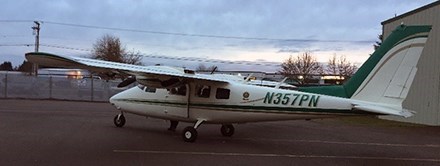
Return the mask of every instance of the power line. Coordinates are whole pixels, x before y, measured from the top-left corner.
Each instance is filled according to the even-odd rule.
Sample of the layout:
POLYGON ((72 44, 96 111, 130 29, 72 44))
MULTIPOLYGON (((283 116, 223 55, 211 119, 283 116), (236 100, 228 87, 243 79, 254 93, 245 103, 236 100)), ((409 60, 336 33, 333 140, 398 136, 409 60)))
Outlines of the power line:
MULTIPOLYGON (((175 56, 155 55, 142 53, 141 55, 146 58, 163 59, 167 60, 186 61, 198 62, 209 63, 219 63, 223 64, 240 65, 247 65, 266 66, 279 66, 281 65, 277 62, 263 62, 241 61, 231 61, 215 59, 198 58, 194 57, 179 57, 175 56)), ((40 44, 40 46, 53 48, 69 50, 88 52, 89 52, 93 51, 91 49, 79 48, 70 47, 58 45, 46 44, 40 44)), ((27 47, 34 46, 34 44, 0 44, 0 47, 5 46, 22 46, 27 47)))
MULTIPOLYGON (((257 63, 259 62, 245 61, 231 61, 215 59, 198 58, 194 57, 180 57, 174 56, 156 55, 141 53, 142 56, 146 58, 163 59, 167 60, 186 61, 198 62, 211 63, 234 64, 232 65, 248 65, 269 66, 278 66, 281 65, 277 62, 263 62, 257 63)), ((90 52, 92 51, 92 49, 78 48, 63 46, 59 45, 45 44, 40 44, 40 46, 54 48, 62 49, 79 51, 90 52)))
MULTIPOLYGON (((47 21, 38 21, 44 24, 49 24, 65 26, 85 28, 98 29, 110 30, 130 32, 163 35, 185 36, 192 37, 217 38, 226 39, 254 40, 267 41, 279 41, 302 42, 347 42, 370 43, 376 41, 361 40, 357 41, 343 40, 327 40, 305 39, 285 39, 273 38, 251 37, 233 36, 213 35, 199 34, 181 33, 171 32, 157 31, 143 30, 122 28, 106 27, 101 26, 87 25, 67 23, 47 21)), ((194 58, 186 57, 176 57, 153 55, 143 55, 144 57, 153 58, 167 59, 171 60, 192 61, 199 62, 216 63, 231 64, 250 65, 273 66, 279 66, 279 64, 272 64, 275 62, 259 63, 249 61, 245 61, 237 62, 221 60, 211 59, 194 58)), ((92 51, 91 49, 75 48, 58 45, 44 44, 40 44, 41 46, 54 48, 88 52, 92 51)), ((35 22, 32 20, 0 20, 0 22, 13 22, 17 23, 26 22, 35 22)), ((34 44, 8 44, 4 45, 0 44, 0 46, 34 46, 34 44)))
POLYGON ((86 52, 90 52, 92 51, 91 49, 77 48, 64 46, 58 45, 42 44, 39 45, 41 46, 53 48, 65 49, 70 50, 82 51, 86 52))
POLYGON ((0 33, 0 37, 3 38, 16 38, 27 37, 31 37, 27 35, 1 35, 0 33))
POLYGON ((144 33, 160 35, 167 35, 180 36, 195 37, 212 38, 231 39, 248 40, 271 41, 280 41, 303 42, 346 42, 367 43, 371 43, 376 41, 366 40, 329 40, 307 39, 283 39, 277 38, 255 37, 250 37, 236 36, 214 35, 200 34, 182 33, 172 32, 158 31, 144 30, 134 29, 122 28, 108 27, 91 25, 87 25, 68 23, 57 22, 47 21, 40 21, 43 23, 57 25, 75 27, 85 28, 98 29, 109 30, 122 31, 129 32, 144 33))
MULTIPOLYGON (((308 39, 297 39, 293 38, 287 39, 276 38, 258 37, 252 37, 234 36, 220 35, 198 34, 185 33, 171 32, 160 31, 144 30, 124 28, 110 27, 91 25, 68 23, 49 21, 40 20, 41 23, 57 25, 74 27, 85 28, 96 29, 109 30, 129 32, 142 33, 154 34, 159 35, 167 35, 193 37, 212 38, 229 39, 246 40, 269 41, 279 41, 302 42, 329 42, 352 43, 373 43, 377 41, 371 40, 330 40, 308 39)), ((32 20, 0 20, 0 22, 14 22, 18 23, 23 22, 35 22, 32 20)))
POLYGON ((0 47, 17 46, 26 46, 27 47, 34 46, 34 44, 0 44, 0 47))
POLYGON ((164 59, 168 60, 187 61, 199 62, 212 63, 232 64, 237 65, 249 65, 268 66, 279 66, 281 65, 277 63, 279 62, 269 62, 261 63, 249 61, 232 61, 213 59, 209 59, 190 57, 176 57, 160 55, 143 55, 144 57, 151 58, 164 59), (273 64, 276 63, 278 64, 273 64))
POLYGON ((23 23, 32 22, 35 20, 0 20, 0 22, 9 23, 23 23))

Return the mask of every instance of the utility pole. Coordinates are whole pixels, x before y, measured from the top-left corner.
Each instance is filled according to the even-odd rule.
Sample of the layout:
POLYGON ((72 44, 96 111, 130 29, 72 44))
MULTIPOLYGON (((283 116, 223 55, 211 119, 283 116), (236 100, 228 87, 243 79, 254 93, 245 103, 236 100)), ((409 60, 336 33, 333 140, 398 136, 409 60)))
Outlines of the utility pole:
MULTIPOLYGON (((35 52, 39 52, 39 37, 40 27, 40 23, 38 21, 34 21, 35 25, 35 26, 32 27, 34 35, 36 35, 35 40, 35 52)), ((32 68, 32 75, 37 76, 38 74, 38 64, 33 63, 32 68)))

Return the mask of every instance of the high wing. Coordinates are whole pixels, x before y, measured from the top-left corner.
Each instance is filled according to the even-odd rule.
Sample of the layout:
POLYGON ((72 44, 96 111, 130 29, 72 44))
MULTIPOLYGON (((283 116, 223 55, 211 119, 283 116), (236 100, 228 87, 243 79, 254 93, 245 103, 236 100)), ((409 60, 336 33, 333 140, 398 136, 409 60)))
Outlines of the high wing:
POLYGON ((240 81, 239 79, 221 78, 203 74, 197 74, 192 71, 181 68, 177 68, 166 66, 143 66, 126 64, 122 63, 112 62, 102 60, 98 60, 86 58, 64 56, 41 52, 30 52, 25 54, 26 59, 31 62, 46 66, 55 67, 74 68, 78 68, 90 70, 96 72, 111 74, 131 75, 136 77, 138 81, 142 79, 148 80, 159 81, 175 80, 184 81, 199 80, 212 81, 220 83, 227 83, 231 81, 240 81))

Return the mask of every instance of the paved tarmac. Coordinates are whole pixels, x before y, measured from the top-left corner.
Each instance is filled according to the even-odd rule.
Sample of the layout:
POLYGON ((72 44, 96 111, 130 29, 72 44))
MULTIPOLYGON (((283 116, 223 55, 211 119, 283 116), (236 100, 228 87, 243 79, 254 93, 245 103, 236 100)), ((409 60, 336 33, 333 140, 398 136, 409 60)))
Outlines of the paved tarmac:
POLYGON ((198 130, 200 135, 195 143, 187 143, 182 141, 180 131, 185 127, 192 124, 180 123, 176 132, 167 131, 168 122, 161 120, 126 114, 127 124, 122 128, 116 128, 113 123, 113 117, 118 113, 109 103, 101 103, 37 100, 0 100, 0 165, 211 165, 364 165, 440 165, 440 127, 412 126, 363 125, 355 122, 348 123, 341 120, 332 119, 328 120, 294 121, 255 123, 235 125, 236 133, 232 138, 221 137, 219 125, 202 125, 198 130))

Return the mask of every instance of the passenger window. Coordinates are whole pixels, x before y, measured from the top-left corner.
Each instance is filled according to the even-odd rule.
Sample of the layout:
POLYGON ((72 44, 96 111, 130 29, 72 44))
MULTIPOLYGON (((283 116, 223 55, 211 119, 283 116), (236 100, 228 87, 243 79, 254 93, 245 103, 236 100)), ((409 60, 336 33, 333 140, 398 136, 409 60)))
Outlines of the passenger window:
POLYGON ((210 96, 211 87, 210 86, 202 85, 196 85, 196 96, 203 98, 209 98, 210 96))
POLYGON ((217 88, 216 94, 216 98, 219 99, 229 99, 230 95, 230 90, 228 89, 221 88, 217 88))
POLYGON ((146 87, 145 90, 145 92, 151 93, 155 93, 156 92, 156 88, 146 87))

